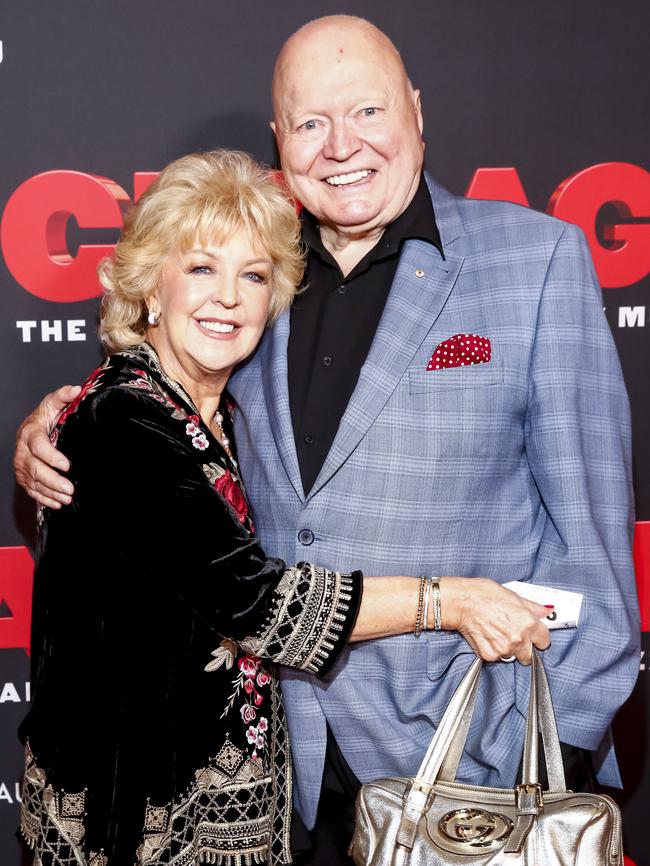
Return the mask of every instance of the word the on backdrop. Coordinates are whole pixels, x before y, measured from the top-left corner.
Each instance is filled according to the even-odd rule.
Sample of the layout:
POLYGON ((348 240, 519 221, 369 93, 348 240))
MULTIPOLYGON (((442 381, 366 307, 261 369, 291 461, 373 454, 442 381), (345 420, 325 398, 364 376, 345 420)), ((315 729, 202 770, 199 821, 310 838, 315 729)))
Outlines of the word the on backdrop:
POLYGON ((33 334, 35 342, 63 342, 86 341, 86 334, 84 330, 86 326, 86 320, 80 319, 71 319, 67 320, 22 320, 16 322, 16 327, 21 331, 22 343, 32 342, 33 334))

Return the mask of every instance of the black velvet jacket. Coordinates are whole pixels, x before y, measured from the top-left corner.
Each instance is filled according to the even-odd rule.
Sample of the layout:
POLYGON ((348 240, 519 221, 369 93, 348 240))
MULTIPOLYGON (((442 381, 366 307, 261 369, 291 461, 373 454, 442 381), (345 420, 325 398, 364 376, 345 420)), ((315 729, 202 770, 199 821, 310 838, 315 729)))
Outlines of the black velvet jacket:
POLYGON ((342 575, 304 563, 292 568, 265 555, 258 544, 236 466, 204 424, 183 389, 166 377, 153 350, 147 344, 131 352, 114 355, 87 380, 79 398, 64 411, 54 436, 69 459, 76 491, 73 505, 44 513, 35 579, 32 648, 32 708, 21 728, 27 756, 21 829, 43 866, 104 866, 279 863, 288 861, 291 790, 290 756, 275 663, 295 666, 323 676, 341 652, 354 622, 361 594, 361 575, 342 575))

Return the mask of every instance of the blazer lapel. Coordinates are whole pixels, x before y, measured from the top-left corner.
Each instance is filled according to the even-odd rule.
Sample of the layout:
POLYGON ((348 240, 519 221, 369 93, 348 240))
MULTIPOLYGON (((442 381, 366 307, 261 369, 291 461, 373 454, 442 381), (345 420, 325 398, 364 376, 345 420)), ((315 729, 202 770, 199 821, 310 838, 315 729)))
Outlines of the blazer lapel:
POLYGON ((355 449, 383 408, 405 373, 408 366, 441 312, 456 281, 463 262, 463 256, 453 254, 453 241, 463 233, 457 207, 452 196, 439 186, 429 182, 445 257, 431 244, 418 240, 409 240, 404 245, 391 290, 368 356, 362 368, 357 385, 341 421, 337 434, 326 460, 309 495, 313 496, 329 480, 355 449))
POLYGON ((301 501, 305 500, 297 457, 289 402, 287 353, 290 324, 289 311, 280 316, 260 348, 261 373, 264 393, 272 433, 280 459, 291 483, 301 501))

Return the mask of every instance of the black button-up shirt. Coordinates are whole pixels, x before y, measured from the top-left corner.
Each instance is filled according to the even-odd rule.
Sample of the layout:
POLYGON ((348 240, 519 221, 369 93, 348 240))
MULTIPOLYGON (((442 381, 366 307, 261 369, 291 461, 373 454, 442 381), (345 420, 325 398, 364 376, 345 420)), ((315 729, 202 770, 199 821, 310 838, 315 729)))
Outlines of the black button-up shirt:
POLYGON ((414 197, 403 213, 388 226, 374 248, 344 277, 336 261, 323 245, 316 220, 306 211, 302 212, 303 238, 308 247, 308 260, 304 283, 305 289, 296 299, 291 310, 291 326, 288 350, 288 377, 291 414, 300 470, 305 493, 311 489, 327 456, 371 345, 396 271, 402 244, 406 239, 417 238, 433 243, 442 253, 442 246, 429 193, 423 176, 414 197))

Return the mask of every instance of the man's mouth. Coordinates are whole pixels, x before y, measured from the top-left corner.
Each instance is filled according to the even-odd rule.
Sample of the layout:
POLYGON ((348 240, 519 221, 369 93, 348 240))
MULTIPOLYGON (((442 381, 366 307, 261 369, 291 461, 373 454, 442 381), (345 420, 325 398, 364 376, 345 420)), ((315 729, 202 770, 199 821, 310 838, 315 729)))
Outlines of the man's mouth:
POLYGON ((358 171, 326 177, 325 182, 331 186, 337 186, 337 187, 349 185, 355 183, 368 177, 373 173, 371 169, 365 169, 358 171))
POLYGON ((236 329, 234 323, 229 323, 211 320, 198 320, 200 327, 210 332, 227 334, 232 332, 236 329))

